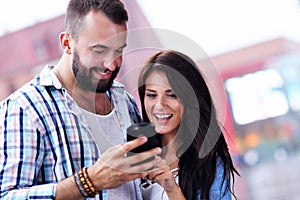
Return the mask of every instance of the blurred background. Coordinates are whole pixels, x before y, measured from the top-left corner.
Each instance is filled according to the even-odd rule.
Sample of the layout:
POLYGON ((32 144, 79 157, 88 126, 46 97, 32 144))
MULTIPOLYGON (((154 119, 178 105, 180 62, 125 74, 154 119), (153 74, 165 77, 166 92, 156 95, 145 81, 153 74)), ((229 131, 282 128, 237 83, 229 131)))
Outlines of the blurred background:
MULTIPOLYGON (((128 24, 130 32, 128 40, 129 46, 125 53, 123 66, 118 78, 135 96, 137 69, 133 72, 132 68, 138 68, 152 52, 162 48, 171 48, 182 51, 193 57, 206 76, 217 104, 219 119, 228 131, 226 138, 236 166, 242 175, 236 178, 235 191, 240 200, 246 200, 296 200, 300 199, 300 125, 300 8, 299 0, 227 0, 223 1, 211 0, 188 0, 184 1, 174 0, 123 0, 130 17, 128 24)), ((6 97, 20 86, 34 77, 45 64, 55 64, 61 55, 58 39, 59 33, 63 30, 64 14, 68 0, 44 0, 8 1, 0 0, 0 101, 6 97)))

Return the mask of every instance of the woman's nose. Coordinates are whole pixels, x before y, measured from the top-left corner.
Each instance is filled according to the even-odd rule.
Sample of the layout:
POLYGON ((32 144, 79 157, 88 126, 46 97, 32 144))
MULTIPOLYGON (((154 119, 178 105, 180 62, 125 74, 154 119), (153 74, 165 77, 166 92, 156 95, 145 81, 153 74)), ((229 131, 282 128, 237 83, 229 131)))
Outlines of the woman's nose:
POLYGON ((166 103, 166 99, 162 96, 158 96, 156 100, 156 105, 158 108, 162 108, 165 107, 166 103))

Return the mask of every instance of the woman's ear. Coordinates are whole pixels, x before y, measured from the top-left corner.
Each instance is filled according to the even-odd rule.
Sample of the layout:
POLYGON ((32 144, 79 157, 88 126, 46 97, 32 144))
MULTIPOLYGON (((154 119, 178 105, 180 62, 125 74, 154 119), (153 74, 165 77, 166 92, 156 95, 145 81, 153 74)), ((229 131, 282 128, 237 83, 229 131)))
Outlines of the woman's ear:
POLYGON ((60 33, 59 40, 60 38, 60 44, 64 52, 68 54, 71 54, 71 35, 69 33, 64 31, 65 32, 60 33))

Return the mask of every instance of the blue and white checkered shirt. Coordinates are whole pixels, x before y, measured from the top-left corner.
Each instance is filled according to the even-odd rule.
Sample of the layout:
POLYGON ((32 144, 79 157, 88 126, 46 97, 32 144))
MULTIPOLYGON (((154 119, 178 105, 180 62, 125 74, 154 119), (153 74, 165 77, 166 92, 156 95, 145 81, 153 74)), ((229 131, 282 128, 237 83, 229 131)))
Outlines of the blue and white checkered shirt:
MULTIPOLYGON (((94 140, 88 127, 87 121, 79 107, 72 97, 68 94, 49 67, 47 65, 38 76, 1 102, 0 117, 0 199, 55 199, 56 190, 56 186, 59 181, 72 175, 81 168, 85 166, 89 167, 94 164, 99 157, 98 149, 94 140)), ((137 106, 132 97, 126 92, 121 84, 115 82, 110 91, 113 97, 113 101, 121 98, 125 98, 127 105, 127 112, 130 116, 132 123, 141 121, 137 106)), ((97 195, 95 199, 105 199, 105 190, 103 194, 97 195)), ((136 184, 137 199, 141 198, 138 184, 136 184)), ((124 125, 123 129, 129 125, 127 120, 124 125)), ((118 104, 117 100, 114 104, 118 104)))

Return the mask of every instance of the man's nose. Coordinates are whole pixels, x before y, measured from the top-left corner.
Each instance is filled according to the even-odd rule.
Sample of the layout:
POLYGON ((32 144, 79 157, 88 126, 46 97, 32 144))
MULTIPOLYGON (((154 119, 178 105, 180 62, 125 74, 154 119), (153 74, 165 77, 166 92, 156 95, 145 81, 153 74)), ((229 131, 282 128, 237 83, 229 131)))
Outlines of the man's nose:
POLYGON ((110 71, 114 71, 115 70, 117 65, 115 60, 113 59, 106 58, 103 63, 104 67, 110 70, 110 71))
POLYGON ((121 58, 119 57, 117 57, 113 54, 115 53, 111 53, 109 54, 108 54, 105 58, 103 62, 104 67, 110 70, 110 71, 114 71, 116 68, 117 67, 120 65, 121 65, 121 58))

